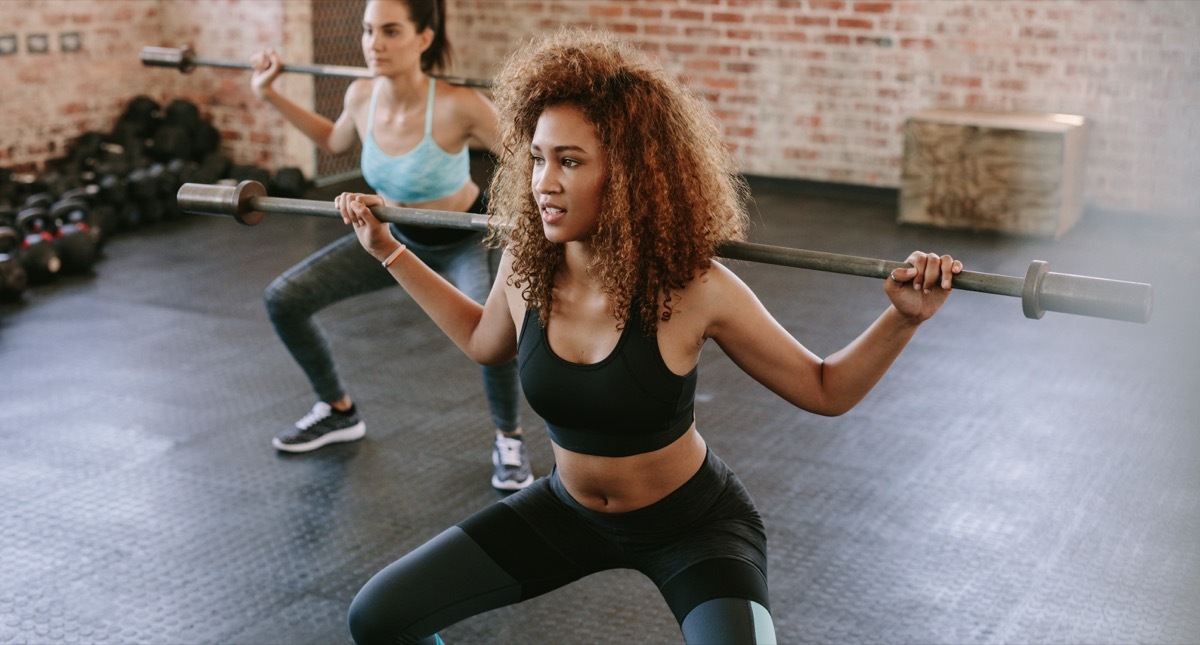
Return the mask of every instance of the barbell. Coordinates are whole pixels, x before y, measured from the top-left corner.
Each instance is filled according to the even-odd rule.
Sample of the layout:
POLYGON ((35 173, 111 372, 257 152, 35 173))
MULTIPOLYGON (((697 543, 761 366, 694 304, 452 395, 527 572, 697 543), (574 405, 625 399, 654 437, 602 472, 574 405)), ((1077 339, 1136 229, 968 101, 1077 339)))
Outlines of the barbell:
MULTIPOLYGON (((1021 298, 1023 313, 1030 319, 1040 319, 1046 311, 1051 311, 1132 322, 1147 323, 1151 315, 1153 292, 1150 284, 1050 272, 1048 262, 1034 260, 1023 278, 1003 275, 966 271, 952 277, 955 289, 1021 298)), ((288 198, 270 197, 261 182, 243 181, 236 185, 183 184, 176 195, 180 208, 187 213, 230 216, 245 225, 257 225, 267 213, 342 218, 332 202, 288 198)), ((896 269, 910 266, 902 262, 736 241, 719 246, 718 255, 725 258, 866 277, 885 279, 896 269)), ((370 209, 382 221, 401 224, 480 230, 487 228, 488 215, 421 209, 378 206, 370 209)))
MULTIPOLYGON (((140 58, 144 66, 173 68, 185 74, 192 72, 197 67, 208 67, 247 70, 252 70, 250 62, 242 61, 202 58, 197 56, 194 50, 187 46, 175 48, 147 46, 142 48, 140 58)), ((282 72, 310 74, 316 76, 324 76, 369 79, 375 75, 367 68, 335 65, 313 64, 285 64, 282 68, 282 72)), ((452 84, 487 89, 491 87, 491 82, 487 80, 451 76, 435 75, 435 77, 452 84)))

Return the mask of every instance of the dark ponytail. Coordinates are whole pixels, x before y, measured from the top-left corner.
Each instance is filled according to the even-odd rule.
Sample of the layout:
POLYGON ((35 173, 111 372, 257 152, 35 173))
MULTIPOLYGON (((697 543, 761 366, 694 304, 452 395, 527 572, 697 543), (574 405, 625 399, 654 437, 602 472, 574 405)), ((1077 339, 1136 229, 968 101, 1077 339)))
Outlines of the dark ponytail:
POLYGON ((432 71, 442 71, 447 70, 451 62, 451 46, 446 34, 445 21, 445 0, 404 0, 408 6, 410 15, 418 33, 422 32, 427 28, 433 30, 433 39, 430 46, 422 53, 421 62, 422 71, 428 73, 432 71))

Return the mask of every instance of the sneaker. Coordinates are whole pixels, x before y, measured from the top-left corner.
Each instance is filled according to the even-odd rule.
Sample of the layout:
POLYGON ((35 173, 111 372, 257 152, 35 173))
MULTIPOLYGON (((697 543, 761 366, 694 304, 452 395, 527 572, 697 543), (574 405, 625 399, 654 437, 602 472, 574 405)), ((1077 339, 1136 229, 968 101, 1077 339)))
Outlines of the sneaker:
POLYGON ((365 436, 365 425, 353 407, 346 413, 335 410, 326 402, 317 402, 309 413, 297 422, 294 428, 279 435, 272 440, 273 446, 279 450, 289 452, 309 452, 330 443, 355 441, 365 436))
POLYGON ((511 491, 521 490, 533 482, 530 463, 524 443, 521 439, 508 437, 498 433, 492 456, 494 471, 491 484, 496 490, 511 491))

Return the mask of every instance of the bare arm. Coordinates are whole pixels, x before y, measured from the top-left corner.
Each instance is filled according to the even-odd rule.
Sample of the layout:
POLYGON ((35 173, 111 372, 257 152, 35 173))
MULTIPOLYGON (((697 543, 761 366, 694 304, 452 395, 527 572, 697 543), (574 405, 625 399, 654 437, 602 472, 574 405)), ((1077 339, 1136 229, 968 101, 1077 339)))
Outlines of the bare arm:
POLYGON ((357 141, 358 137, 352 116, 359 101, 358 96, 366 88, 369 94, 370 81, 355 81, 347 91, 342 112, 336 122, 309 110, 280 93, 273 87, 273 83, 282 71, 283 63, 273 50, 269 49, 254 56, 251 61, 254 71, 251 80, 252 88, 256 96, 273 107, 289 122, 324 151, 334 154, 340 154, 350 150, 357 141))
POLYGON ((915 253, 907 259, 916 268, 895 273, 896 279, 886 280, 885 289, 892 303, 875 322, 845 347, 822 360, 801 344, 773 318, 749 288, 728 270, 718 264, 710 274, 710 289, 704 300, 712 313, 707 336, 713 338, 741 369, 792 404, 814 413, 831 416, 845 413, 865 397, 886 372, 922 323, 935 313, 948 296, 949 286, 942 288, 943 280, 962 270, 962 264, 949 256, 915 253))
MULTIPOLYGON (((511 272, 511 258, 506 254, 488 299, 481 307, 411 253, 403 250, 388 267, 391 274, 427 314, 468 357, 481 364, 501 364, 516 356, 516 324, 509 308, 504 288, 507 275, 511 272)), ((343 220, 353 226, 365 250, 381 262, 393 254, 401 245, 393 236, 389 227, 373 216, 368 207, 384 204, 380 196, 344 193, 334 200, 343 215, 343 220)))
POLYGON ((478 91, 467 87, 454 87, 456 116, 460 118, 465 125, 468 136, 486 147, 495 154, 499 154, 498 114, 497 110, 490 99, 478 91))

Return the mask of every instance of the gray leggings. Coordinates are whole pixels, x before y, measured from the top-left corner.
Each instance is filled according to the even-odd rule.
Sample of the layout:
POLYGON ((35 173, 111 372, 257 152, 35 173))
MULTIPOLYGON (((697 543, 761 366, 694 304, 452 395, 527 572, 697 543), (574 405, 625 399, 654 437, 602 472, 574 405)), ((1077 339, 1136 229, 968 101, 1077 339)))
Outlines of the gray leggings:
MULTIPOLYGON (((388 271, 361 248, 353 233, 331 243, 277 277, 265 290, 264 298, 268 314, 278 336, 304 372, 319 400, 334 403, 347 393, 335 367, 329 340, 315 319, 316 313, 337 302, 398 285, 388 271)), ((393 225, 393 233, 426 264, 443 275, 469 297, 481 304, 485 301, 494 280, 500 252, 481 246, 482 232, 444 245, 427 245, 414 241, 393 225)), ((482 376, 494 426, 508 433, 519 428, 519 384, 514 361, 503 365, 482 367, 482 376)))
POLYGON ((367 582, 349 607, 350 632, 357 643, 436 643, 436 632, 473 615, 540 595, 596 572, 627 567, 646 574, 662 593, 688 643, 765 643, 775 641, 767 594, 765 530, 752 501, 735 474, 711 452, 702 468, 691 480, 659 502, 633 512, 617 514, 602 513, 583 508, 565 492, 556 471, 522 491, 480 511, 383 569, 367 582))

